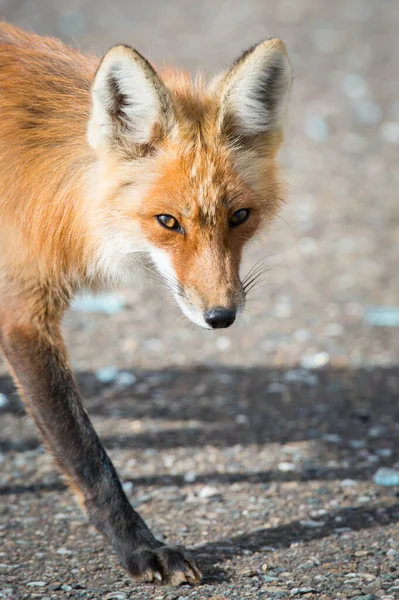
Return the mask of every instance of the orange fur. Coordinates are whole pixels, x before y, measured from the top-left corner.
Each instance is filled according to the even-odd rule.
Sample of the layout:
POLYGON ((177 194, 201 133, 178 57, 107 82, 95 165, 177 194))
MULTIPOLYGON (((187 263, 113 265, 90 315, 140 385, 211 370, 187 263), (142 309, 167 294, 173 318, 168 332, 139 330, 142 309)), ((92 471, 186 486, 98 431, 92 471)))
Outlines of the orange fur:
POLYGON ((166 68, 161 77, 170 93, 176 127, 169 135, 159 129, 155 153, 120 145, 119 150, 98 156, 87 144, 86 133, 90 112, 90 87, 99 64, 97 57, 84 55, 57 40, 26 33, 3 22, 0 26, 0 215, 0 292, 12 302, 22 298, 33 305, 25 311, 30 314, 37 312, 31 292, 38 290, 58 299, 60 305, 66 304, 72 293, 81 286, 97 286, 109 279, 124 280, 107 272, 104 243, 115 244, 118 237, 141 237, 143 246, 159 248, 168 253, 178 280, 205 307, 212 304, 231 303, 237 294, 238 269, 244 243, 256 232, 262 222, 271 220, 278 208, 282 194, 274 157, 282 139, 279 131, 252 140, 251 144, 232 143, 220 130, 220 97, 208 88, 201 77, 194 84, 189 76, 166 68), (190 229, 186 237, 172 235, 157 224, 154 217, 158 213, 172 214, 190 229), (242 207, 252 209, 251 221, 230 234, 227 225, 229 213, 242 207))

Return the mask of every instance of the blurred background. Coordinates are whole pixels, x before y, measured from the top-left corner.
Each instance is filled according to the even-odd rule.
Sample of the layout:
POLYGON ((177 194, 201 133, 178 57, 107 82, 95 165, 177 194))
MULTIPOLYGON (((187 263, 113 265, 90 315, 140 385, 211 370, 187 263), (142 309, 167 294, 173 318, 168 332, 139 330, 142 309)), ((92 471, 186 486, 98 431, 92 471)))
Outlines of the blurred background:
MULTIPOLYGON (((104 53, 113 43, 123 42, 134 46, 156 64, 171 63, 194 72, 199 68, 209 75, 229 65, 245 48, 266 37, 279 36, 286 42, 295 74, 288 129, 281 160, 288 186, 287 203, 265 236, 249 249, 243 265, 243 274, 260 258, 272 268, 249 301, 244 318, 228 330, 209 332, 193 327, 151 281, 132 290, 119 290, 97 302, 78 300, 64 322, 72 363, 94 421, 131 492, 164 499, 164 517, 156 519, 155 505, 143 500, 143 512, 163 530, 175 532, 176 489, 193 500, 186 521, 190 529, 178 528, 179 540, 198 544, 202 534, 207 540, 235 534, 234 510, 239 510, 241 531, 259 530, 267 523, 243 511, 249 494, 272 497, 267 524, 277 527, 273 546, 282 543, 281 564, 297 564, 292 541, 311 540, 301 554, 326 552, 331 563, 335 538, 321 550, 319 529, 297 524, 296 534, 278 526, 309 515, 308 490, 327 490, 316 506, 329 514, 339 506, 361 511, 357 528, 345 512, 340 519, 356 531, 347 543, 353 548, 372 544, 365 529, 374 526, 377 548, 387 548, 395 535, 389 524, 398 518, 390 511, 395 496, 386 498, 371 478, 380 466, 398 467, 397 457, 399 373, 399 168, 399 3, 388 0, 205 0, 201 1, 123 0, 2 0, 0 14, 10 22, 37 33, 56 36, 86 52, 104 53), (209 531, 202 521, 201 505, 212 493, 200 495, 204 485, 217 489, 224 499, 223 510, 214 509, 215 522, 209 531), (387 506, 388 516, 378 529, 378 513, 361 513, 363 505, 375 502, 387 506), (240 485, 236 477, 233 495, 228 474, 247 472, 240 485)), ((51 460, 42 453, 32 423, 22 417, 4 366, 0 362, 4 461, 4 489, 19 504, 18 486, 49 486, 47 495, 26 499, 28 514, 34 514, 36 503, 52 515, 54 498, 72 512, 70 495, 50 490, 59 481, 51 460)), ((238 542, 247 548, 246 565, 271 540, 257 536, 238 542)), ((50 541, 57 536, 67 541, 72 534, 61 518, 46 529, 50 541)), ((15 545, 20 561, 33 554, 15 545)), ((362 568, 372 573, 378 562, 367 564, 364 555, 362 568)), ((314 564, 315 586, 320 572, 314 564)), ((338 551, 345 557, 345 541, 338 551)), ((17 527, 15 536, 27 534, 17 527)))
MULTIPOLYGON (((338 0, 334 2, 311 0, 271 0, 187 2, 183 0, 135 2, 87 0, 66 2, 13 0, 0 3, 1 15, 12 23, 42 34, 54 35, 85 51, 103 53, 113 44, 123 41, 138 48, 156 64, 169 62, 194 72, 200 68, 209 75, 227 66, 248 46, 266 37, 278 36, 286 40, 295 76, 290 114, 290 126, 281 158, 288 184, 287 205, 265 237, 248 253, 243 272, 263 257, 272 268, 260 290, 253 293, 243 320, 230 330, 217 333, 200 331, 181 319, 177 308, 164 310, 166 299, 149 287, 127 293, 128 309, 110 318, 75 315, 66 322, 74 366, 90 370, 111 364, 118 366, 180 364, 208 361, 241 364, 292 364, 304 360, 354 366, 397 363, 399 350, 397 330, 375 329, 369 309, 376 306, 399 306, 397 262, 399 242, 398 161, 399 141, 399 84, 397 79, 399 7, 396 2, 365 0, 338 0), (102 352, 93 354, 92 347, 102 347, 102 352)), ((381 315, 387 319, 395 322, 395 315, 381 315)))

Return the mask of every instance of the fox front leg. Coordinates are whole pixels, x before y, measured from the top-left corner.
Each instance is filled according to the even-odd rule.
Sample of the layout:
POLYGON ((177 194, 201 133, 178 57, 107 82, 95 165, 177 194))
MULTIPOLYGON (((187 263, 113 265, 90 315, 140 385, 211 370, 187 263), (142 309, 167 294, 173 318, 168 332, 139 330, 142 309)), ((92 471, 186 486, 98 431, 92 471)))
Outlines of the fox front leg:
POLYGON ((167 546, 156 540, 138 513, 133 510, 123 490, 114 467, 99 439, 82 404, 77 387, 70 369, 58 325, 43 327, 17 324, 0 326, 0 346, 10 366, 21 394, 45 442, 76 493, 80 503, 89 520, 112 544, 122 563, 133 577, 142 581, 155 581, 175 585, 185 582, 192 584, 200 582, 200 572, 191 556, 184 548, 167 546))

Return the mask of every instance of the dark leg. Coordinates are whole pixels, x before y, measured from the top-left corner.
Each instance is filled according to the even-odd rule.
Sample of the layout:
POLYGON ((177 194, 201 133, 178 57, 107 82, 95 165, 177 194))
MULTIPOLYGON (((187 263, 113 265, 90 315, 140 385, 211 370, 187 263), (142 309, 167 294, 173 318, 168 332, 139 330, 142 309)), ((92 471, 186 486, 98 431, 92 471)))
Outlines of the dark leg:
POLYGON ((156 540, 140 516, 134 511, 126 497, 113 465, 98 437, 81 402, 75 381, 68 364, 66 352, 57 325, 44 328, 30 324, 26 326, 9 324, 0 328, 0 345, 10 365, 21 393, 46 445, 67 477, 91 523, 108 538, 126 568, 132 576, 145 581, 159 581, 176 585, 183 582, 196 583, 200 581, 201 575, 192 558, 182 547, 168 547, 156 540))

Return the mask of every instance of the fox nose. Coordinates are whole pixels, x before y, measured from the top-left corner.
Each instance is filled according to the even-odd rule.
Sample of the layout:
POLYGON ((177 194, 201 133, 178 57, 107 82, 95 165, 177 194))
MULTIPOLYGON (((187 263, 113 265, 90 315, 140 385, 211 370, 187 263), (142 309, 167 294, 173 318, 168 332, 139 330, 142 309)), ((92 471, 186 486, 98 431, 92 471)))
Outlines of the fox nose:
POLYGON ((204 316, 205 322, 213 328, 226 328, 233 324, 235 320, 236 316, 236 312, 234 309, 230 309, 221 307, 215 307, 205 311, 204 316))

